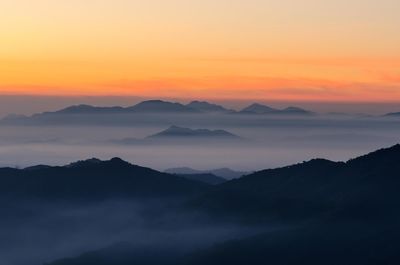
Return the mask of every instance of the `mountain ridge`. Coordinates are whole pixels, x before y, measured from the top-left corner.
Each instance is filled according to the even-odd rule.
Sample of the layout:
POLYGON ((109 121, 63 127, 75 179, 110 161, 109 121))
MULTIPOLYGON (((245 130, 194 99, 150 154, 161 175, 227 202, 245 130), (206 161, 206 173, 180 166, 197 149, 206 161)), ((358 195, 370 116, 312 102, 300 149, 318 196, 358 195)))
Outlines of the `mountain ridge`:
POLYGON ((175 175, 168 174, 144 167, 134 165, 119 158, 113 158, 109 160, 101 160, 92 158, 71 163, 64 166, 46 166, 42 165, 34 167, 29 167, 24 169, 0 168, 0 192, 1 196, 58 200, 101 200, 109 198, 135 198, 180 196, 198 192, 207 188, 206 184, 175 175))
POLYGON ((172 174, 179 174, 177 175, 183 174, 181 175, 190 174, 213 174, 215 175, 229 180, 241 177, 245 175, 249 174, 249 172, 241 171, 236 171, 229 168, 219 168, 208 170, 199 170, 187 167, 179 167, 175 168, 170 168, 163 171, 172 174))
POLYGON ((260 115, 267 114, 284 114, 303 115, 309 115, 314 114, 313 112, 298 107, 290 106, 283 109, 272 108, 272 107, 258 103, 254 103, 244 108, 237 113, 242 114, 256 114, 260 115))
POLYGON ((222 184, 198 199, 194 204, 213 213, 230 215, 238 217, 243 216, 251 216, 255 218, 263 212, 270 214, 262 217, 274 219, 311 218, 316 215, 338 213, 350 215, 369 215, 369 213, 384 210, 399 199, 394 191, 400 184, 400 144, 391 147, 378 150, 362 156, 343 162, 335 162, 324 159, 316 159, 293 165, 280 168, 262 170, 222 184), (233 200, 237 204, 231 204, 233 200))
POLYGON ((148 136, 147 139, 171 138, 182 138, 180 139, 189 138, 202 138, 231 139, 240 139, 240 137, 234 134, 224 130, 219 129, 215 130, 205 129, 194 129, 173 125, 168 128, 162 131, 152 135, 148 136))

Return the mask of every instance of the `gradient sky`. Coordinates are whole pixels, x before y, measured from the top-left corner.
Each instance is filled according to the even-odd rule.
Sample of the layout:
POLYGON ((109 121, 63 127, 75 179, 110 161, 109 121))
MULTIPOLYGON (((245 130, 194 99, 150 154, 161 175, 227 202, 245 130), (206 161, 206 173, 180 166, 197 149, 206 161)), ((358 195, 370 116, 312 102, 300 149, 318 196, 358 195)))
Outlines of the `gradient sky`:
POLYGON ((205 0, 197 1, 179 0, 0 0, 0 94, 17 95, 127 95, 145 97, 159 97, 221 99, 301 100, 336 101, 400 101, 400 0, 337 0, 333 1, 311 0, 205 0))

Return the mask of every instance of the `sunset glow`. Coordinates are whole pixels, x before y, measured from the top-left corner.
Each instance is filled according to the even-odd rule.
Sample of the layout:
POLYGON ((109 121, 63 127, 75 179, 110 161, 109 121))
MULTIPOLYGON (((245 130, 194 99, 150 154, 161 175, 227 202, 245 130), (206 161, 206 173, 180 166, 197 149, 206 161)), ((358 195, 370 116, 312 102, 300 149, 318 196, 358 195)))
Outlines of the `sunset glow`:
POLYGON ((205 0, 201 1, 165 0, 112 0, 67 1, 55 0, 3 0, 0 4, 0 94, 59 95, 120 95, 233 99, 246 99, 348 101, 400 101, 400 2, 396 0, 343 0, 331 1, 309 0, 304 1, 290 0, 275 1, 249 0, 205 0))

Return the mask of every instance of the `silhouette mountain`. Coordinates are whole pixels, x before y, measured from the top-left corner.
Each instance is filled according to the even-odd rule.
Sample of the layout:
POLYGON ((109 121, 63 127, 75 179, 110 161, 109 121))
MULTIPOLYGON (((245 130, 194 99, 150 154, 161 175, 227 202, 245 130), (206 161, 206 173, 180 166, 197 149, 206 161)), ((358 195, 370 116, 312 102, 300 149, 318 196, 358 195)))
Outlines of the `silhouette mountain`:
POLYGON ((72 106, 53 112, 46 112, 42 114, 92 114, 111 113, 121 113, 126 112, 126 109, 122 107, 117 106, 111 107, 99 107, 83 104, 79 105, 76 105, 72 106))
MULTIPOLYGON (((255 103, 245 108, 238 112, 234 110, 228 109, 223 106, 203 101, 193 101, 186 105, 179 103, 160 100, 147 100, 132 106, 127 107, 115 106, 106 107, 102 106, 94 106, 86 104, 73 105, 56 111, 46 111, 41 113, 37 113, 30 116, 11 114, 1 119, 0 122, 6 124, 20 124, 51 123, 60 124, 73 122, 84 123, 88 123, 88 117, 81 117, 81 115, 96 115, 94 114, 105 115, 134 114, 154 113, 167 114, 207 114, 211 113, 224 114, 234 113, 245 114, 281 114, 304 115, 314 114, 312 112, 296 107, 290 107, 280 110, 261 104, 255 103), (63 115, 62 118, 58 115, 63 115)), ((397 115, 395 113, 387 115, 397 115)))
POLYGON ((397 190, 400 184, 400 144, 389 148, 380 150, 361 157, 344 162, 334 162, 322 159, 316 159, 296 165, 275 169, 263 170, 220 185, 197 200, 194 204, 202 208, 220 215, 230 215, 238 218, 247 217, 286 220, 305 219, 323 215, 346 216, 363 216, 368 219, 379 213, 389 215, 393 213, 391 210, 400 200, 397 190))
POLYGON ((288 107, 282 110, 273 108, 268 106, 257 103, 255 103, 243 109, 238 113, 243 114, 280 114, 305 115, 309 115, 314 113, 312 112, 301 108, 295 107, 288 107))
POLYGON ((152 139, 167 138, 182 138, 180 139, 189 138, 204 138, 211 139, 215 138, 222 139, 239 139, 240 137, 224 130, 220 130, 198 129, 193 129, 175 126, 173 125, 165 130, 153 135, 147 137, 152 139))
POLYGON ((226 108, 220 105, 214 104, 208 103, 210 102, 200 101, 193 101, 188 104, 185 106, 204 112, 233 112, 233 110, 226 109, 226 108))
POLYGON ((157 112, 178 112, 189 113, 198 112, 194 109, 179 103, 175 103, 159 100, 147 100, 139 103, 133 106, 124 108, 119 106, 113 107, 97 107, 89 105, 81 104, 83 105, 76 105, 65 108, 58 111, 52 112, 46 112, 42 114, 93 114, 116 113, 143 113, 150 112, 148 113, 157 112))
MULTIPOLYGON (((80 117, 80 115, 92 115, 99 114, 103 115, 107 114, 111 115, 124 114, 129 114, 158 113, 189 114, 200 113, 199 110, 189 107, 179 103, 175 103, 159 100, 147 100, 139 103, 133 106, 127 107, 113 106, 115 107, 101 107, 84 104, 71 106, 55 111, 50 111, 34 114, 32 116, 16 115, 9 115, 2 119, 1 122, 6 123, 17 123, 28 124, 38 122, 45 122, 57 123, 70 122, 80 117), (60 115, 64 115, 61 120, 60 115)), ((88 121, 84 119, 82 122, 88 121)))
POLYGON ((59 260, 50 265, 98 265, 103 264, 126 265, 139 263, 145 265, 173 264, 177 265, 224 264, 236 265, 243 264, 256 264, 288 265, 303 264, 317 265, 354 264, 399 264, 400 258, 399 247, 400 228, 398 224, 400 220, 400 195, 398 191, 400 184, 400 144, 343 162, 334 162, 323 159, 315 159, 295 165, 274 169, 264 170, 205 189, 195 200, 189 199, 187 210, 204 211, 218 223, 222 220, 239 224, 243 227, 252 227, 258 232, 250 236, 237 237, 206 248, 196 249, 187 255, 179 255, 180 249, 149 247, 143 249, 126 245, 114 246, 97 251, 86 253, 75 258, 59 260))
POLYGON ((149 112, 159 112, 166 113, 164 112, 181 113, 193 113, 200 112, 192 108, 179 103, 175 103, 159 100, 147 100, 149 101, 144 101, 139 103, 134 106, 125 109, 131 112, 138 112, 142 113, 149 112))
POLYGON ((288 107, 280 111, 280 113, 285 114, 293 114, 304 115, 308 115, 313 114, 313 112, 297 107, 288 107))
POLYGON ((258 114, 276 113, 280 111, 279 110, 268 106, 256 103, 254 103, 249 106, 241 110, 239 113, 258 114))
POLYGON ((211 174, 229 180, 241 177, 248 174, 248 172, 236 171, 233 170, 229 168, 221 168, 209 170, 198 170, 187 167, 181 167, 177 168, 172 168, 165 170, 166 173, 182 175, 206 174, 211 174))
POLYGON ((228 180, 210 173, 203 173, 201 174, 175 174, 175 175, 183 177, 189 179, 197 181, 202 182, 209 184, 214 185, 220 184, 225 182, 228 180))
POLYGON ((107 161, 103 161, 96 159, 92 159, 76 162, 62 167, 38 166, 24 169, 0 168, 0 196, 8 196, 20 198, 27 198, 79 200, 83 199, 94 200, 112 198, 123 198, 160 197, 164 196, 169 197, 188 195, 197 192, 202 191, 207 188, 206 184, 178 176, 160 172, 147 168, 133 165, 118 158, 114 158, 107 161))
POLYGON ((400 117, 400 112, 391 112, 393 113, 388 113, 383 116, 385 117, 400 117))

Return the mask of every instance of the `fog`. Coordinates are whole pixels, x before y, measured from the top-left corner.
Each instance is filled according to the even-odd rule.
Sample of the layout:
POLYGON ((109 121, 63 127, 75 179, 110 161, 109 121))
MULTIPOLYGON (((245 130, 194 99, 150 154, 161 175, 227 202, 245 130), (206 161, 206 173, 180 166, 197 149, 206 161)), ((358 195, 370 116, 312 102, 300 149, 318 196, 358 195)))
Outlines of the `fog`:
MULTIPOLYGON (((82 203, 78 204, 64 203, 52 203, 40 201, 33 201, 25 202, 16 200, 11 204, 2 202, 0 226, 0 263, 14 265, 39 265, 62 258, 76 256, 84 252, 95 250, 121 243, 128 244, 131 252, 149 250, 156 254, 156 249, 167 250, 170 255, 183 255, 195 250, 208 247, 216 243, 266 230, 265 228, 261 228, 209 222, 208 217, 197 213, 184 213, 179 211, 174 202, 153 199, 148 201, 126 201, 114 200, 94 204, 82 203)), ((272 227, 267 229, 276 229, 272 227)))
POLYGON ((151 114, 147 115, 119 115, 113 118, 102 115, 86 115, 57 117, 57 123, 50 122, 26 125, 0 125, 0 166, 24 167, 39 164, 62 165, 77 160, 95 157, 103 159, 119 157, 136 164, 162 170, 169 168, 186 166, 206 170, 211 168, 228 167, 238 170, 252 171, 291 164, 318 157, 342 161, 386 146, 390 146, 399 142, 400 123, 397 119, 380 117, 319 115, 311 117, 292 117, 253 115, 182 115, 151 114), (173 124, 189 128, 223 129, 242 138, 241 140, 233 139, 176 139, 148 141, 147 137, 166 129, 173 124), (134 141, 123 142, 127 139, 134 139, 134 141))

